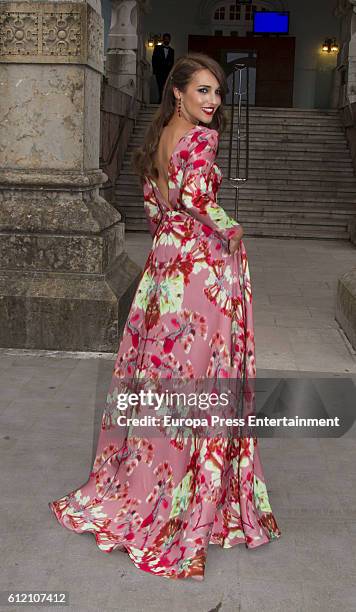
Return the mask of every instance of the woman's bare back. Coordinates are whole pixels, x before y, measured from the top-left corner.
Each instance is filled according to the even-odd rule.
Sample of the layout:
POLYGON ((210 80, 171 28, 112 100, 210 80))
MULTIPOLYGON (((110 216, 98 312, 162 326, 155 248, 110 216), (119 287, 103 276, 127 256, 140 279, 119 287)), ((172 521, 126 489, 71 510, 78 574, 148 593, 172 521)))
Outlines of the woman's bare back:
POLYGON ((169 201, 168 176, 168 167, 173 154, 180 140, 186 131, 178 133, 176 128, 167 125, 162 130, 160 139, 155 156, 155 165, 159 173, 159 177, 155 181, 158 188, 168 207, 172 208, 169 201))

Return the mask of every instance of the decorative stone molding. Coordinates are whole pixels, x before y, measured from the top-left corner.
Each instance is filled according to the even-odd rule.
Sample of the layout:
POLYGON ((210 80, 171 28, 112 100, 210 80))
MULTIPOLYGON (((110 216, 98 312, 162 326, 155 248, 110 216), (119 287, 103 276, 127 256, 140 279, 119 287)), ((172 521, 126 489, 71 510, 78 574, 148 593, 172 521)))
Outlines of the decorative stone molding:
POLYGON ((26 187, 42 185, 40 186, 53 187, 60 186, 64 188, 91 188, 104 183, 108 180, 107 176, 101 169, 90 171, 84 173, 68 172, 61 172, 61 173, 41 171, 26 171, 22 169, 0 169, 0 185, 14 185, 26 187))
POLYGON ((0 27, 0 63, 62 63, 85 64, 103 74, 103 19, 91 6, 85 3, 67 2, 52 3, 32 2, 1 2, 0 27))

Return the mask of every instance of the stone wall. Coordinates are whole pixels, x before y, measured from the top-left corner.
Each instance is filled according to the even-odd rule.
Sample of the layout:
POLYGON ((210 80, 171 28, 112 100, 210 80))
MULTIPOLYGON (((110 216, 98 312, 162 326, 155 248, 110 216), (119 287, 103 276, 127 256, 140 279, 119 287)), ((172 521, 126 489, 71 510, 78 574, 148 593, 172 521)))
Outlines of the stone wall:
POLYGON ((141 270, 129 260, 124 250, 124 227, 119 213, 98 192, 108 178, 99 167, 100 95, 103 70, 103 24, 99 6, 96 0, 68 2, 53 1, 7 2, 0 0, 0 346, 62 350, 86 350, 115 351, 141 270))

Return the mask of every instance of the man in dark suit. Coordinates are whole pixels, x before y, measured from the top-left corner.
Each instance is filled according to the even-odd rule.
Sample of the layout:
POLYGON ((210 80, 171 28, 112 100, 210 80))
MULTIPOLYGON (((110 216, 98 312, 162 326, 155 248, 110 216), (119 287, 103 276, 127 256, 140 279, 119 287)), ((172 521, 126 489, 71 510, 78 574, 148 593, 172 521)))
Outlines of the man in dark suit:
POLYGON ((174 63, 174 49, 170 45, 171 37, 169 33, 163 33, 163 44, 155 46, 152 57, 152 64, 153 74, 155 74, 157 82, 159 94, 159 103, 161 103, 163 89, 168 75, 174 63))

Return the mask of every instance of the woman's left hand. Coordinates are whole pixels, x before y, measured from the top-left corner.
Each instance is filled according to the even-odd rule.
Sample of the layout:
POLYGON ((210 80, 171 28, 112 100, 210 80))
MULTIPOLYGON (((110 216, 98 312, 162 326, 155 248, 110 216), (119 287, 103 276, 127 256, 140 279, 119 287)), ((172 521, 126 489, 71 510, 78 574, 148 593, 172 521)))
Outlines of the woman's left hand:
POLYGON ((229 240, 228 245, 228 250, 230 254, 234 254, 238 249, 240 245, 240 241, 241 241, 243 234, 243 230, 241 226, 241 232, 240 232, 235 236, 229 240))

